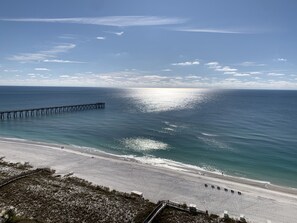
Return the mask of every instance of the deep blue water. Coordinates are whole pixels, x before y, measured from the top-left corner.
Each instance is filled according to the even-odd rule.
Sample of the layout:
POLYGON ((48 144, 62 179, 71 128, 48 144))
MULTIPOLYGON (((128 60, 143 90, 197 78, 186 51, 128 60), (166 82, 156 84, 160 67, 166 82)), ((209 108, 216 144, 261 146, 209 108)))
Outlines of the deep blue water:
POLYGON ((196 166, 215 171, 222 171, 227 174, 272 182, 277 184, 297 187, 297 91, 247 90, 212 90, 190 89, 122 89, 100 88, 67 88, 45 87, 0 87, 0 111, 18 109, 101 102, 106 102, 106 108, 102 110, 95 110, 13 120, 1 120, 0 125, 0 136, 69 144, 96 148, 111 153, 122 155, 134 156, 139 160, 150 163, 167 164, 173 161, 196 166))

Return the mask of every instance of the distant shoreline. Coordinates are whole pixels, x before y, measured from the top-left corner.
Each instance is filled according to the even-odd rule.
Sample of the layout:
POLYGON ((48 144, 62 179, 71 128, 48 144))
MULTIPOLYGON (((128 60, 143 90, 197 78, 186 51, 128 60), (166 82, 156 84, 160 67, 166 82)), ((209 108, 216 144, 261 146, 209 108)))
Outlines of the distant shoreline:
POLYGON ((188 169, 184 171, 177 171, 172 169, 135 162, 130 162, 134 159, 123 157, 89 149, 82 149, 66 145, 43 143, 24 140, 10 139, 0 138, 0 152, 1 156, 5 156, 5 160, 13 162, 28 162, 35 167, 49 167, 56 170, 58 174, 62 175, 72 173, 76 176, 84 179, 96 184, 108 187, 120 191, 129 193, 133 190, 141 191, 145 197, 155 202, 159 200, 169 200, 196 204, 198 209, 203 210, 208 210, 217 214, 222 214, 224 210, 228 210, 231 216, 237 217, 241 214, 246 215, 247 219, 254 220, 261 223, 265 219, 278 219, 283 222, 292 222, 295 217, 295 211, 297 208, 297 190, 293 188, 282 187, 250 180, 233 177, 224 175, 220 175, 202 170, 188 169), (281 213, 276 210, 283 210, 281 213))

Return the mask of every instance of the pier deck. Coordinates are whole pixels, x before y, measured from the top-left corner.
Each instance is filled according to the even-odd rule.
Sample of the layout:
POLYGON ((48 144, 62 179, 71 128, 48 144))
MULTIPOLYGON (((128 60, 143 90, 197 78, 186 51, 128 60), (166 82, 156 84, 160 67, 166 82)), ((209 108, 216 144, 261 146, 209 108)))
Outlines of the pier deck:
POLYGON ((46 115, 62 113, 67 112, 81 111, 85 110, 104 109, 105 107, 105 103, 101 102, 99 103, 87 104, 73 105, 61 106, 51 107, 47 107, 28 109, 15 110, 7 111, 0 111, 0 120, 16 119, 19 118, 32 117, 46 115))

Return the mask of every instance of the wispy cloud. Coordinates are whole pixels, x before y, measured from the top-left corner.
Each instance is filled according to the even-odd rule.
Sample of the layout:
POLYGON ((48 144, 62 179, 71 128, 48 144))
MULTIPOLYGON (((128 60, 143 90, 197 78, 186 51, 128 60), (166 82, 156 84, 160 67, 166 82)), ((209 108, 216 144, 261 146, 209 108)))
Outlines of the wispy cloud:
POLYGON ((76 47, 76 45, 74 44, 61 44, 63 45, 58 45, 49 50, 44 51, 40 51, 41 53, 48 54, 53 54, 64 53, 76 47))
POLYGON ((251 71, 253 72, 248 72, 252 75, 259 75, 263 73, 259 71, 251 71))
POLYGON ((224 66, 224 67, 217 68, 215 69, 216 71, 229 72, 235 72, 238 70, 236 68, 232 68, 228 66, 224 66))
POLYGON ((91 25, 112 26, 120 27, 137 26, 148 26, 167 25, 180 24, 185 22, 186 20, 182 18, 169 17, 151 16, 108 16, 106 17, 88 17, 66 18, 6 18, 0 19, 0 21, 21 22, 32 22, 55 23, 61 23, 84 24, 91 25))
POLYGON ((66 60, 56 59, 45 59, 47 60, 43 60, 43 62, 48 63, 71 63, 76 64, 81 63, 85 63, 87 62, 77 61, 66 60))
POLYGON ((99 36, 95 38, 98 40, 105 40, 107 38, 105 37, 99 36))
POLYGON ((117 57, 121 57, 129 55, 129 53, 127 52, 120 52, 116 53, 113 53, 112 56, 117 57))
POLYGON ((3 72, 12 73, 20 72, 20 70, 14 69, 6 69, 4 70, 3 71, 3 72))
POLYGON ((123 35, 125 33, 123 31, 119 32, 106 31, 104 32, 109 33, 119 36, 123 35))
POLYGON ((72 40, 77 38, 77 35, 71 34, 64 34, 62 35, 57 38, 64 39, 71 39, 72 40))
POLYGON ((36 68, 33 70, 38 71, 50 71, 50 69, 46 68, 36 68))
POLYGON ((159 79, 166 79, 169 77, 157 75, 144 75, 143 78, 148 79, 156 80, 159 79))
POLYGON ((177 66, 187 66, 198 65, 201 63, 197 60, 193 61, 187 61, 183 62, 173 63, 170 65, 177 66))
POLYGON ((282 62, 287 62, 287 59, 283 58, 277 58, 277 61, 282 62))
POLYGON ((281 76, 285 76, 285 74, 281 73, 277 73, 271 72, 266 75, 271 76, 276 76, 274 77, 281 76))
POLYGON ((266 66, 266 64, 253 62, 251 61, 246 61, 244 62, 243 62, 237 65, 247 67, 253 67, 266 66))
POLYGON ((47 60, 51 58, 55 58, 58 54, 67 52, 68 51, 76 47, 76 45, 74 44, 63 44, 55 46, 54 47, 48 50, 40 51, 33 53, 23 53, 17 54, 7 58, 9 60, 16 61, 24 63, 29 62, 41 62, 45 60, 47 60))
POLYGON ((204 65, 208 66, 209 68, 216 69, 221 68, 221 67, 218 62, 214 61, 215 62, 209 62, 204 65))
POLYGON ((220 62, 211 62, 204 64, 210 69, 212 69, 218 72, 222 72, 222 73, 227 75, 231 75, 235 77, 246 77, 251 75, 250 73, 246 72, 239 72, 237 68, 233 68, 229 66, 223 66, 218 63, 220 62))
MULTIPOLYGON (((209 69, 211 69, 215 71, 222 72, 222 73, 227 75, 231 75, 234 77, 250 77, 253 79, 259 80, 262 79, 256 76, 262 75, 273 77, 279 77, 286 76, 286 74, 276 71, 244 71, 247 69, 242 70, 228 66, 223 66, 218 62, 210 62, 205 64, 209 69)), ((259 64, 252 62, 244 62, 244 64, 255 66, 259 65, 259 64)))
POLYGON ((22 62, 22 63, 31 62, 39 62, 45 59, 50 57, 54 57, 53 55, 49 55, 40 53, 22 53, 20 54, 14 55, 10 57, 7 58, 8 60, 22 62))
POLYGON ((247 32, 243 32, 229 29, 214 29, 208 28, 204 29, 198 28, 178 28, 174 29, 171 29, 175 31, 185 32, 202 33, 209 33, 226 34, 247 34, 247 32))
POLYGON ((30 79, 30 80, 34 79, 39 80, 47 79, 52 75, 45 75, 37 73, 27 73, 27 75, 30 79))
POLYGON ((203 78, 200 76, 194 75, 190 75, 185 77, 187 79, 199 79, 203 78))
POLYGON ((70 76, 68 75, 61 75, 58 77, 63 78, 70 78, 70 76))
POLYGON ((248 73, 234 73, 233 76, 238 77, 246 77, 251 75, 248 73))

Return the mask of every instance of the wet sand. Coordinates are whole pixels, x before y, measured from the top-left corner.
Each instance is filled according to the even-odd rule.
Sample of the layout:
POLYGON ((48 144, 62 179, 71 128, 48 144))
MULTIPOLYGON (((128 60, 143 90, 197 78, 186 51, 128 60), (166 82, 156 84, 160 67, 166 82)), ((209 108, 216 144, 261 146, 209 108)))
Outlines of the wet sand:
POLYGON ((135 190, 143 192, 144 197, 153 201, 164 200, 168 200, 190 204, 196 204, 198 209, 221 215, 226 209, 230 215, 237 218, 243 213, 249 222, 260 222, 267 223, 268 221, 280 223, 288 223, 297 222, 296 212, 297 208, 297 190, 292 188, 282 187, 262 182, 222 175, 200 170, 191 169, 177 170, 135 162, 135 160, 88 149, 81 149, 65 145, 50 144, 28 141, 2 138, 0 141, 0 157, 4 156, 6 161, 17 162, 28 162, 35 167, 49 167, 56 170, 57 174, 66 174, 73 172, 75 176, 79 177, 99 185, 107 186, 118 191, 129 192, 135 190), (241 195, 237 193, 241 191, 241 195))

